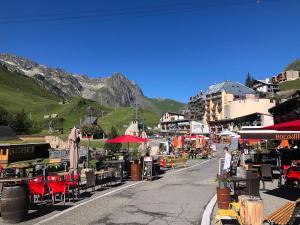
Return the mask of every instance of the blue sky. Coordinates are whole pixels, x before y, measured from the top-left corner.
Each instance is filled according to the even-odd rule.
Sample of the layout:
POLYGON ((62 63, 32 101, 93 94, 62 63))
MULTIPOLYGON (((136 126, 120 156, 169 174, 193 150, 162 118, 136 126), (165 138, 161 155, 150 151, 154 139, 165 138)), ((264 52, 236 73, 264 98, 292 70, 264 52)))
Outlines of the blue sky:
POLYGON ((138 83, 146 96, 170 98, 185 102, 189 97, 206 88, 211 84, 225 80, 235 80, 243 83, 248 71, 257 78, 263 78, 280 72, 287 64, 300 57, 300 31, 299 27, 300 15, 300 0, 260 0, 260 4, 253 0, 106 0, 90 1, 42 0, 29 0, 25 1, 13 0, 0 0, 0 52, 5 52, 27 57, 46 65, 62 68, 70 72, 86 74, 93 77, 107 76, 115 72, 120 72, 138 83), (88 18, 81 18, 83 12, 90 12, 83 15, 88 18), (23 19, 32 21, 24 23, 23 19), (69 15, 73 19, 66 19, 69 15), (36 16, 31 18, 27 16, 36 16))

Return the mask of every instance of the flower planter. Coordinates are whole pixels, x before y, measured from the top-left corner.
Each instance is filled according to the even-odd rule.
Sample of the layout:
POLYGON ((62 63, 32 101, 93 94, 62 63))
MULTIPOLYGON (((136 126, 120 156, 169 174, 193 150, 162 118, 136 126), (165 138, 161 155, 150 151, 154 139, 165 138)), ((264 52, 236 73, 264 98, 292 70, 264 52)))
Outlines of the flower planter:
POLYGON ((231 202, 230 189, 228 188, 222 188, 218 187, 217 190, 217 200, 218 208, 221 209, 228 209, 229 207, 229 203, 231 202))
POLYGON ((141 174, 141 167, 139 163, 137 163, 133 162, 131 165, 131 180, 134 181, 141 181, 142 177, 141 179, 142 172, 141 174))

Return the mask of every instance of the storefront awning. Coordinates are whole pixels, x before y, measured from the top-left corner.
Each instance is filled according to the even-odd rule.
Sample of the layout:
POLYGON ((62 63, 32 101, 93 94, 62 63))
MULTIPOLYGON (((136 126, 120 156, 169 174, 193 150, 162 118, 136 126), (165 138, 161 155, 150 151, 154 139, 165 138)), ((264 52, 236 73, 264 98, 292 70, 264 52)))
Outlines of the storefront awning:
POLYGON ((300 131, 285 131, 267 130, 241 130, 239 133, 241 137, 239 138, 244 139, 263 139, 282 140, 300 140, 300 131))
POLYGON ((295 121, 286 122, 277 124, 270 126, 263 127, 262 129, 266 130, 270 130, 285 131, 300 131, 300 120, 293 120, 295 121))

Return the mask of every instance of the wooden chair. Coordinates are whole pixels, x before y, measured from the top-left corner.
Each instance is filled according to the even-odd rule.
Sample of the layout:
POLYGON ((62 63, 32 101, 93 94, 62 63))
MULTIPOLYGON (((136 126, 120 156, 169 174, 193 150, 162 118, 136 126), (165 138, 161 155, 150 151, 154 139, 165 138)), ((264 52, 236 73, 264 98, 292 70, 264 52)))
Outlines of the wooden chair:
POLYGON ((296 219, 296 218, 300 211, 300 199, 298 199, 295 203, 289 202, 285 204, 267 217, 265 220, 265 222, 270 224, 273 225, 293 225, 296 219))
POLYGON ((87 188, 91 187, 93 192, 94 190, 95 192, 96 180, 95 171, 93 170, 89 170, 91 171, 87 171, 85 172, 86 180, 86 188, 87 188))
POLYGON ((263 190, 265 190, 265 183, 266 181, 273 182, 273 178, 271 165, 269 164, 262 164, 260 169, 261 171, 261 180, 263 184, 263 190))
POLYGON ((237 189, 238 195, 248 195, 258 197, 260 197, 259 187, 260 185, 260 178, 258 177, 249 177, 246 182, 246 186, 243 188, 238 190, 237 189))

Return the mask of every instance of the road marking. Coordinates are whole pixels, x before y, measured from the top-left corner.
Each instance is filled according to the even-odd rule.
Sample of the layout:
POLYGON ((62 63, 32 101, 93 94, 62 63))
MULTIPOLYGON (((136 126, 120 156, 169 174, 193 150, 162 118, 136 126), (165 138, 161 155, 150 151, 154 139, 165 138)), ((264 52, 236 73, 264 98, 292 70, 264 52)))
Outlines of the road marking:
MULTIPOLYGON (((94 201, 112 194, 129 188, 140 184, 146 182, 144 181, 141 181, 122 187, 106 193, 104 194, 88 200, 73 206, 54 215, 38 222, 34 224, 37 225, 43 224, 52 220, 60 216, 77 208, 84 205, 94 201)), ((185 170, 201 165, 210 161, 211 160, 206 160, 202 162, 194 165, 192 166, 186 167, 175 171, 171 171, 171 172, 165 174, 164 176, 171 175, 185 170)))
POLYGON ((208 225, 212 224, 210 222, 211 215, 213 211, 213 209, 216 203, 217 199, 217 196, 216 193, 210 201, 208 205, 207 205, 203 214, 202 217, 201 225, 208 225))

